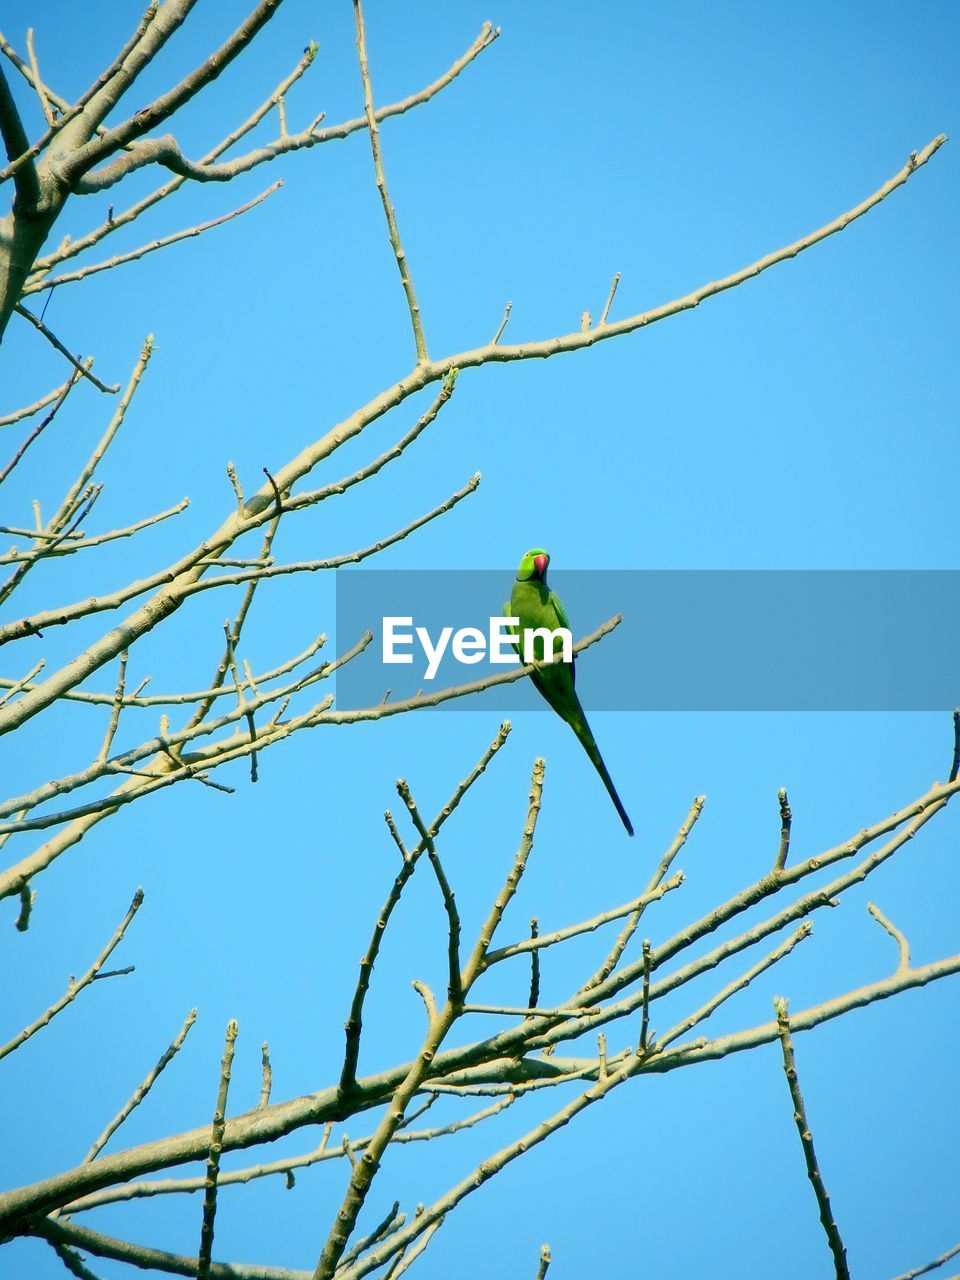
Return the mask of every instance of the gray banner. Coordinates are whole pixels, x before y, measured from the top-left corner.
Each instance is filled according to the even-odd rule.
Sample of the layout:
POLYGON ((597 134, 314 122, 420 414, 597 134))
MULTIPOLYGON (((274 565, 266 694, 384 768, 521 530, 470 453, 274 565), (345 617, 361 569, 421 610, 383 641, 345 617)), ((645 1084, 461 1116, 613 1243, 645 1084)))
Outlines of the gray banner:
MULTIPOLYGON (((577 688, 585 708, 598 710, 717 711, 748 710, 947 710, 960 703, 960 571, 556 571, 549 569, 549 584, 565 605, 576 642, 615 614, 624 616, 619 627, 577 658, 577 688)), ((339 651, 347 649, 366 629, 374 632, 373 644, 336 676, 336 704, 343 710, 378 704, 389 687, 392 701, 482 679, 512 669, 492 663, 471 632, 456 642, 456 632, 473 627, 487 642, 492 619, 504 614, 516 571, 395 571, 350 569, 337 571, 336 618, 339 651), (409 655, 411 662, 384 662, 384 618, 411 620, 393 624, 395 653, 409 655), (430 649, 436 649, 444 627, 452 629, 433 676, 428 676, 430 649), (454 648, 463 656, 481 657, 473 663, 458 660, 454 648)), ((520 710, 544 705, 527 679, 443 704, 458 710, 520 710)))

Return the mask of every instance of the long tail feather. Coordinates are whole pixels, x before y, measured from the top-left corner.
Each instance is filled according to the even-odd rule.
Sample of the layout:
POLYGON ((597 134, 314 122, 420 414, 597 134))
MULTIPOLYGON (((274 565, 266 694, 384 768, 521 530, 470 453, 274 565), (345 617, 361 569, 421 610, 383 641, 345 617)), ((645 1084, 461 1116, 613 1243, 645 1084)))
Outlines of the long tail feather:
POLYGON ((574 687, 572 670, 568 667, 557 665, 531 674, 531 680, 549 705, 570 725, 594 766, 606 789, 629 836, 634 836, 634 830, 601 755, 574 687))
POLYGON ((581 710, 578 722, 572 722, 573 729, 603 782, 606 789, 629 836, 634 836, 634 829, 605 764, 588 723, 581 710))

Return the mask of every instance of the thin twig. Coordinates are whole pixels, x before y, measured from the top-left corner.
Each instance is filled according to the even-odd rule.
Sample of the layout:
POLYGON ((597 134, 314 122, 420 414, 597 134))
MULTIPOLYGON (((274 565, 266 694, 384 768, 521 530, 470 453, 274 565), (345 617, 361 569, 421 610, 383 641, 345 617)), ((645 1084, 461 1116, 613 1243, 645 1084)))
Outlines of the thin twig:
POLYGON ((787 791, 781 787, 778 793, 778 798, 781 824, 780 843, 774 866, 776 872, 782 871, 786 864, 790 843, 792 820, 792 811, 788 800, 787 791))
POLYGON ((614 300, 621 277, 621 272, 616 272, 613 278, 609 293, 598 324, 602 326, 606 324, 611 306, 614 300))
MULTIPOLYGON (((528 1004, 532 1008, 538 1007, 540 991, 540 947, 531 947, 531 971, 528 1004)), ((530 941, 535 942, 539 936, 539 929, 537 917, 532 917, 530 923, 530 941)))
MULTIPOLYGON (((256 579, 248 583, 230 629, 229 639, 213 677, 211 690, 199 700, 200 704, 192 713, 187 726, 190 730, 200 725, 206 717, 218 695, 229 670, 231 650, 239 643, 258 585, 256 579)), ((260 553, 262 558, 270 557, 274 540, 279 529, 281 517, 276 514, 268 525, 261 544, 260 553)), ((304 657, 311 656, 325 643, 326 636, 321 633, 311 650, 305 652, 304 657)), ((273 677, 268 674, 258 678, 265 683, 273 677)), ((235 489, 239 498, 242 494, 238 480, 235 489)), ((295 660, 293 667, 300 664, 295 660)))
POLYGON ((346 1267, 356 1260, 363 1252, 384 1237, 398 1220, 402 1218, 399 1201, 395 1201, 387 1215, 369 1234, 361 1238, 341 1259, 341 1266, 346 1267))
POLYGON ((519 954, 543 950, 589 932, 593 932, 605 925, 644 909, 684 883, 684 872, 678 872, 668 880, 662 882, 654 889, 627 903, 573 925, 492 950, 487 955, 486 963, 487 968, 519 954))
POLYGON ((226 1107, 238 1025, 234 1019, 227 1026, 216 1105, 212 1123, 210 1144, 206 1170, 202 1226, 196 1273, 197 1280, 209 1280, 217 1203, 217 1188, 225 1122, 226 1107))
POLYGON ((44 118, 49 128, 54 124, 53 112, 40 75, 34 41, 34 29, 29 27, 26 34, 26 43, 29 61, 34 81, 34 85, 44 118))
POLYGON ((261 1089, 257 1108, 262 1109, 269 1105, 272 1086, 272 1068, 269 1053, 268 1043, 264 1041, 261 1047, 261 1089))
POLYGON ((897 1276, 893 1280, 918 1280, 919 1277, 939 1268, 958 1254, 960 1254, 960 1242, 926 1264, 897 1276))
POLYGON ((65 390, 76 375, 72 374, 68 380, 32 404, 6 415, 0 416, 0 428, 15 424, 25 418, 33 416, 58 398, 65 390))
POLYGON ((827 1192, 822 1179, 807 1118, 805 1106, 799 1085, 790 1033, 791 1028, 787 1000, 778 997, 774 1002, 777 1018, 777 1027, 783 1055, 783 1066, 794 1108, 794 1117, 802 1147, 808 1176, 817 1201, 821 1223, 834 1259, 835 1272, 837 1280, 849 1280, 849 1271, 846 1259, 846 1252, 835 1221, 827 1192))
POLYGON ((667 1046, 713 1014, 726 1001, 750 985, 754 980, 792 952, 794 948, 812 934, 812 923, 806 921, 782 943, 743 973, 713 995, 699 1008, 663 1035, 657 1038, 655 1047, 657 1052, 662 1052, 667 1046))
POLYGON ((410 855, 401 836, 400 835, 394 819, 390 810, 384 811, 384 819, 391 837, 397 846, 401 856, 404 862, 408 861, 410 855))
MULTIPOLYGON (((408 881, 412 875, 419 857, 426 846, 423 839, 412 853, 407 853, 389 811, 385 816, 388 827, 401 851, 403 865, 380 912, 366 951, 360 962, 360 971, 345 1029, 346 1039, 345 1054, 337 1090, 341 1097, 347 1096, 356 1088, 356 1075, 362 1030, 363 1009, 373 970, 387 926, 408 881)), ((493 758, 505 743, 510 731, 510 722, 505 722, 476 765, 458 786, 449 800, 431 824, 429 830, 431 837, 435 836, 443 824, 454 811, 476 780, 480 778, 493 758)))
POLYGON ((79 357, 75 357, 64 345, 43 323, 39 318, 18 302, 14 308, 17 313, 30 322, 33 326, 79 373, 102 392, 109 394, 117 394, 120 390, 120 384, 105 384, 91 372, 90 362, 82 361, 79 357))
POLYGON ((895 942, 898 948, 898 960, 897 973, 901 973, 909 970, 911 961, 909 942, 906 937, 884 914, 873 902, 867 902, 867 909, 871 916, 876 920, 895 942))
POLYGON ((391 1268, 384 1280, 398 1280, 427 1248, 433 1236, 442 1226, 445 1219, 440 1217, 428 1227, 415 1245, 401 1256, 396 1265, 391 1268))
POLYGON ((195 1007, 188 1014, 181 1028, 157 1062, 118 1113, 108 1124, 91 1146, 84 1158, 84 1163, 94 1161, 106 1144, 133 1111, 145 1098, 161 1074, 180 1050, 197 1017, 197 1011, 195 1007))
POLYGON ((250 746, 250 777, 253 784, 258 780, 257 731, 253 709, 249 709, 236 660, 230 622, 226 620, 224 628, 229 667, 234 679, 238 708, 247 721, 250 746))
POLYGON ((0 1059, 18 1049, 37 1032, 43 1028, 101 974, 103 966, 123 937, 128 926, 143 902, 143 890, 138 888, 124 917, 107 944, 87 972, 78 981, 71 980, 64 994, 33 1022, 0 1048, 0 1059))
POLYGON ((401 242, 395 211, 387 186, 380 143, 379 127, 375 110, 367 55, 364 19, 360 0, 353 0, 357 40, 358 61, 363 88, 365 112, 378 190, 382 203, 390 239, 405 295, 415 342, 418 364, 425 364, 428 358, 420 311, 406 253, 401 242))
POLYGON ((78 1253, 65 1244, 51 1240, 48 1243, 70 1274, 78 1280, 99 1280, 98 1276, 89 1268, 85 1264, 78 1253))
POLYGON ((440 860, 432 834, 421 818, 408 786, 404 779, 397 782, 398 794, 405 804, 422 843, 425 848, 439 887, 448 921, 448 1000, 455 1005, 461 1004, 463 996, 459 951, 461 924, 455 901, 455 896, 450 886, 440 860))
POLYGON ((491 342, 493 346, 497 345, 504 332, 509 321, 510 315, 512 311, 512 300, 506 303, 504 314, 501 322, 491 342))
POLYGON ((547 1018, 581 1016, 588 1014, 598 1014, 604 1011, 599 1008, 582 1005, 547 1007, 512 1006, 496 1004, 479 1004, 469 1003, 463 1005, 462 1012, 466 1014, 479 1014, 512 1017, 543 1017, 547 1018))
POLYGON ((592 990, 607 979, 614 970, 639 925, 647 906, 663 894, 657 891, 666 883, 667 888, 673 888, 683 882, 682 874, 665 883, 665 878, 674 860, 684 846, 693 827, 699 819, 707 798, 701 795, 695 797, 684 820, 649 881, 645 892, 633 905, 630 917, 601 966, 580 989, 580 993, 592 990))
POLYGON ((598 1044, 598 1067, 597 1076, 599 1081, 605 1081, 608 1076, 607 1043, 606 1037, 604 1033, 599 1033, 597 1038, 598 1044))
POLYGON ((108 726, 97 760, 102 763, 107 760, 118 726, 123 703, 128 655, 125 649, 120 656, 120 663, 117 683, 108 726))
POLYGON ((225 224, 248 212, 263 202, 283 186, 283 179, 274 183, 257 196, 231 211, 205 222, 152 241, 137 248, 104 261, 92 264, 69 273, 40 278, 34 283, 28 283, 23 292, 24 296, 60 287, 141 259, 152 253, 187 239, 197 237, 208 231, 225 224))
POLYGON ((64 557, 134 535, 143 530, 182 513, 189 505, 189 498, 184 498, 177 504, 131 525, 87 538, 83 532, 51 534, 39 531, 23 530, 7 526, 0 527, 0 532, 16 536, 28 536, 43 544, 25 553, 13 552, 0 556, 0 564, 32 562, 41 559, 64 557))
POLYGON ((269 470, 264 466, 262 470, 267 479, 273 493, 276 506, 276 515, 279 516, 283 514, 283 497, 273 476, 269 470))
POLYGON ((45 429, 53 420, 80 376, 79 372, 75 371, 65 384, 49 413, 37 424, 26 438, 7 465, 0 473, 0 485, 5 481, 32 445, 45 429))
POLYGON ((638 1050, 641 1054, 646 1053, 648 1045, 651 959, 651 945, 649 939, 644 939, 642 947, 643 967, 642 990, 642 1006, 641 1027, 638 1045, 638 1050))
POLYGON ((16 681, 11 681, 6 691, 0 699, 0 707, 10 701, 20 693, 31 686, 31 681, 45 667, 45 659, 40 659, 25 676, 16 681))

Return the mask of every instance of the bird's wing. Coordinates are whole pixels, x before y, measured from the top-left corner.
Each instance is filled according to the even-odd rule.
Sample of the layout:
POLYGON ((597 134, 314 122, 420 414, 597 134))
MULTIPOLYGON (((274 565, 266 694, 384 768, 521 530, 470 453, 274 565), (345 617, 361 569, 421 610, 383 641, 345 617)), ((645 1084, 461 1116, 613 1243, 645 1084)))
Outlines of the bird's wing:
MULTIPOLYGON (((519 652, 520 645, 519 628, 514 625, 509 627, 505 628, 507 634, 513 637, 512 642, 514 648, 519 652)), ((512 610, 511 602, 509 600, 503 605, 502 618, 508 618, 515 615, 512 610)))
MULTIPOLYGON (((556 593, 551 590, 549 594, 548 601, 553 610, 557 620, 558 625, 572 632, 572 627, 569 618, 563 605, 556 593)), ((574 655, 569 665, 571 677, 575 685, 576 673, 576 659, 574 655)))
POLYGON ((548 599, 555 613, 558 622, 561 627, 572 630, 569 618, 564 607, 555 592, 551 590, 548 599))

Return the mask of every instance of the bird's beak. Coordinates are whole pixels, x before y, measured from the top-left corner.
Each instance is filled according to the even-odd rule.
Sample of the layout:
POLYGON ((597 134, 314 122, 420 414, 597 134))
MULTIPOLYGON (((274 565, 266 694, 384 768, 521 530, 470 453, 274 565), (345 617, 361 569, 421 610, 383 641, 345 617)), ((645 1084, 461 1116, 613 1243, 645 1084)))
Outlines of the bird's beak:
POLYGON ((548 561, 547 555, 542 554, 534 557, 534 563, 538 576, 542 576, 546 572, 548 561))

